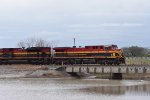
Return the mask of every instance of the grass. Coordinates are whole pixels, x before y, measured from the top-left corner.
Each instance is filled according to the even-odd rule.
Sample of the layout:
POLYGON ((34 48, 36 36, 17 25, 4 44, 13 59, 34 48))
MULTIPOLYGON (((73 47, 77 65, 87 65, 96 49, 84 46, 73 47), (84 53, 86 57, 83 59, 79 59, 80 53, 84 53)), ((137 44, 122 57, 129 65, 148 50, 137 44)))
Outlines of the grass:
POLYGON ((150 57, 126 57, 126 64, 129 65, 150 65, 150 57))

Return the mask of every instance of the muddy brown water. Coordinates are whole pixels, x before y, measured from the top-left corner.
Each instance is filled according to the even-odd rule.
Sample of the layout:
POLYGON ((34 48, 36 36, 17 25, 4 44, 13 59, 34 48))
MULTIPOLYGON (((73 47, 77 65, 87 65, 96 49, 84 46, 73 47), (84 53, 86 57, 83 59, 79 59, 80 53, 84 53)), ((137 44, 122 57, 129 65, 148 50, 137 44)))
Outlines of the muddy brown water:
POLYGON ((145 100, 149 100, 150 96, 150 83, 149 81, 137 80, 122 80, 120 81, 116 80, 112 80, 92 79, 78 79, 60 78, 21 78, 17 79, 0 79, 0 100, 141 100, 141 99, 145 100))

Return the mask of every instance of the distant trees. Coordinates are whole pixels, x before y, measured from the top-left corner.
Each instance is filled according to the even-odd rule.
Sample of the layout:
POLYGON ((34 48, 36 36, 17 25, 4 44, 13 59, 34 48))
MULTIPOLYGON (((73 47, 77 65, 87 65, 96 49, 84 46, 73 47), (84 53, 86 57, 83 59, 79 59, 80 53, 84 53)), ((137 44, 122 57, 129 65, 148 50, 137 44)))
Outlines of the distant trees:
POLYGON ((136 46, 133 46, 129 47, 123 47, 122 49, 124 53, 125 56, 128 57, 145 57, 150 56, 150 50, 147 48, 140 47, 136 46))
POLYGON ((28 39, 21 41, 17 44, 17 47, 22 48, 35 47, 47 47, 56 46, 56 42, 52 41, 50 42, 41 38, 28 38, 28 39))

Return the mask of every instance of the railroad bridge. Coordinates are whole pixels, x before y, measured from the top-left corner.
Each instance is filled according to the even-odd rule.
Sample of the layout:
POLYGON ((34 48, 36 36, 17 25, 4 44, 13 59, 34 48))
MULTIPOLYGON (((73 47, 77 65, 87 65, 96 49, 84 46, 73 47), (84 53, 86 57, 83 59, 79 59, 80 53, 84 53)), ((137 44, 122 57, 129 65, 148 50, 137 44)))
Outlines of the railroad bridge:
POLYGON ((113 66, 107 66, 91 65, 62 65, 64 66, 60 66, 64 68, 66 72, 71 73, 78 73, 82 72, 94 74, 101 74, 101 76, 107 75, 107 76, 115 79, 115 78, 117 79, 120 78, 118 79, 122 78, 120 79, 124 78, 124 79, 128 77, 129 78, 133 78, 134 80, 136 76, 136 78, 149 77, 150 79, 150 65, 129 65, 113 66))
POLYGON ((128 66, 130 65, 126 66, 92 66, 94 65, 90 66, 84 66, 77 65, 73 66, 62 66, 65 67, 67 73, 68 72, 80 72, 95 73, 150 73, 150 68, 149 64, 148 66, 142 65, 144 66, 128 66))

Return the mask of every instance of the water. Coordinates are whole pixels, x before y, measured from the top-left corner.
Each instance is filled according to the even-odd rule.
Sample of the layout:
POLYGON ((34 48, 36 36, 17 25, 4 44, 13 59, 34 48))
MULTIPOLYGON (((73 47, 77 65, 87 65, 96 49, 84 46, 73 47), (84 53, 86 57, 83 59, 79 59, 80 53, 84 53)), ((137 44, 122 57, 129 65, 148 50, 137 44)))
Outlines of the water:
POLYGON ((120 81, 114 80, 110 80, 90 79, 59 79, 41 78, 35 79, 37 78, 33 79, 0 79, 0 100, 141 100, 141 99, 145 100, 149 100, 150 96, 150 82, 148 81, 143 81, 139 80, 135 81, 127 80, 120 81))

